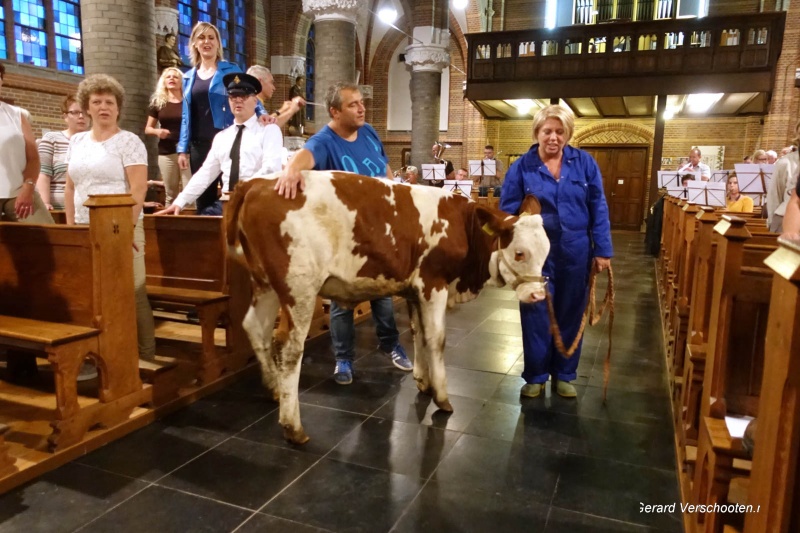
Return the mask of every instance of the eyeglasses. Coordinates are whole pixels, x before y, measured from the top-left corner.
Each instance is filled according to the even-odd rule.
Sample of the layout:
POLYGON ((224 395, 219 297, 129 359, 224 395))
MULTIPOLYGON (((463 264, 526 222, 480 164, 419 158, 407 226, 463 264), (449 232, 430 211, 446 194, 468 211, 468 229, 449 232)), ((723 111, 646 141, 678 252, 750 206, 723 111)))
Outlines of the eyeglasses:
POLYGON ((231 101, 238 102, 243 102, 247 100, 251 95, 228 95, 228 97, 231 101))
POLYGON ((75 117, 84 115, 85 117, 85 113, 82 111, 68 111, 67 114, 68 114, 75 117))

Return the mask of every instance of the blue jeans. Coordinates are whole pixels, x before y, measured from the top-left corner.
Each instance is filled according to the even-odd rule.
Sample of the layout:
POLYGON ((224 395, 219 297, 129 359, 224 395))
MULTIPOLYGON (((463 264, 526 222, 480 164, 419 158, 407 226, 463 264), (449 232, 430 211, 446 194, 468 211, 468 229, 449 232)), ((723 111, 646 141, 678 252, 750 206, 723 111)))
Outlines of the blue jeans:
POLYGON ((222 206, 222 202, 220 200, 216 200, 212 203, 201 207, 200 202, 198 202, 197 207, 197 215, 204 216, 222 216, 223 212, 222 206))
MULTIPOLYGON (((353 309, 342 308, 335 302, 331 300, 330 317, 331 336, 334 354, 337 360, 347 360, 351 361, 354 359, 355 331, 353 309)), ((398 344, 399 336, 394 317, 392 297, 378 298, 371 301, 372 317, 376 327, 376 333, 379 339, 381 349, 388 352, 398 344)))

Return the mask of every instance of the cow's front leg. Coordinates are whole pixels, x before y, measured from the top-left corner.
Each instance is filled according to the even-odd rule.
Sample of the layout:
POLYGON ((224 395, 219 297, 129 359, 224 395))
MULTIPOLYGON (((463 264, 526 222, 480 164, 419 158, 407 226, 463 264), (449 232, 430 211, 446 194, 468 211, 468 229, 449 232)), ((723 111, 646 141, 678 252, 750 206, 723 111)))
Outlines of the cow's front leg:
POLYGON ((419 390, 426 394, 431 394, 431 385, 429 371, 428 357, 429 357, 426 347, 424 332, 420 317, 420 303, 409 300, 408 305, 410 319, 410 323, 414 344, 414 360, 413 375, 419 390))
POLYGON ((279 401, 279 392, 277 388, 277 370, 271 344, 275 322, 279 309, 279 302, 276 294, 271 288, 254 294, 253 301, 243 321, 243 326, 259 361, 262 375, 262 383, 271 393, 274 400, 279 401))
POLYGON ((433 291, 429 300, 420 302, 420 312, 422 328, 425 338, 426 352, 428 356, 428 369, 434 402, 443 411, 452 412, 453 408, 449 401, 446 388, 446 378, 444 360, 445 336, 445 314, 447 305, 448 291, 446 290, 433 291))

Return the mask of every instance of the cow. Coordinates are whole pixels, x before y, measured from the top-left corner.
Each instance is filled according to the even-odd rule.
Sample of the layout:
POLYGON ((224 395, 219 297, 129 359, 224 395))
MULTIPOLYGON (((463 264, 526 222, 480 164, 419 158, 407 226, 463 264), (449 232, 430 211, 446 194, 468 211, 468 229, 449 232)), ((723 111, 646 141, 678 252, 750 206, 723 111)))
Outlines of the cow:
POLYGON ((252 278, 253 299, 242 324, 261 365, 263 382, 279 403, 279 422, 288 441, 301 445, 309 440, 300 421, 298 390, 302 354, 317 295, 351 306, 380 297, 399 295, 407 299, 415 350, 413 375, 420 391, 431 394, 440 410, 453 411, 447 395, 443 353, 445 345, 445 314, 448 304, 473 300, 488 281, 497 286, 510 285, 521 302, 541 301, 545 294, 545 279, 540 276, 550 247, 535 197, 529 197, 526 216, 511 216, 448 191, 432 187, 409 185, 343 172, 308 171, 305 176, 305 190, 294 199, 285 199, 274 190, 276 175, 238 183, 226 212, 226 237, 230 253, 246 265, 252 278), (280 310, 280 322, 272 333, 280 310))

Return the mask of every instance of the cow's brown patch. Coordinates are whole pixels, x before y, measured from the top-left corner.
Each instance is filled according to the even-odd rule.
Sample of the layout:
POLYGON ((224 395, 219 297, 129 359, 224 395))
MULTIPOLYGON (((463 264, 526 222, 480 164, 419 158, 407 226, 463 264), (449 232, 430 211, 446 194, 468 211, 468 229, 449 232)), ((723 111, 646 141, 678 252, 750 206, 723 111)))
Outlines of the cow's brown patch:
POLYGON ((402 282, 408 280, 414 271, 421 255, 427 248, 422 227, 419 222, 420 214, 413 201, 410 187, 392 186, 378 179, 337 172, 333 172, 332 184, 339 200, 350 210, 356 213, 353 235, 354 247, 352 251, 354 255, 365 257, 366 261, 359 271, 357 276, 373 279, 382 276, 387 279, 402 282), (394 205, 390 202, 392 190, 394 194, 394 205), (387 235, 387 224, 392 234, 387 235))
MULTIPOLYGON (((290 235, 281 233, 281 225, 289 213, 301 209, 306 201, 306 196, 302 194, 291 200, 282 197, 274 189, 275 181, 256 179, 238 185, 230 207, 235 209, 228 224, 238 222, 238 236, 254 283, 259 287, 269 286, 276 292, 284 315, 289 320, 288 329, 292 329, 293 323, 289 309, 296 304, 286 281, 289 268, 289 259, 288 248, 293 239, 290 235), (238 194, 241 205, 236 206, 238 194)), ((230 229, 227 235, 231 244, 230 229)))

